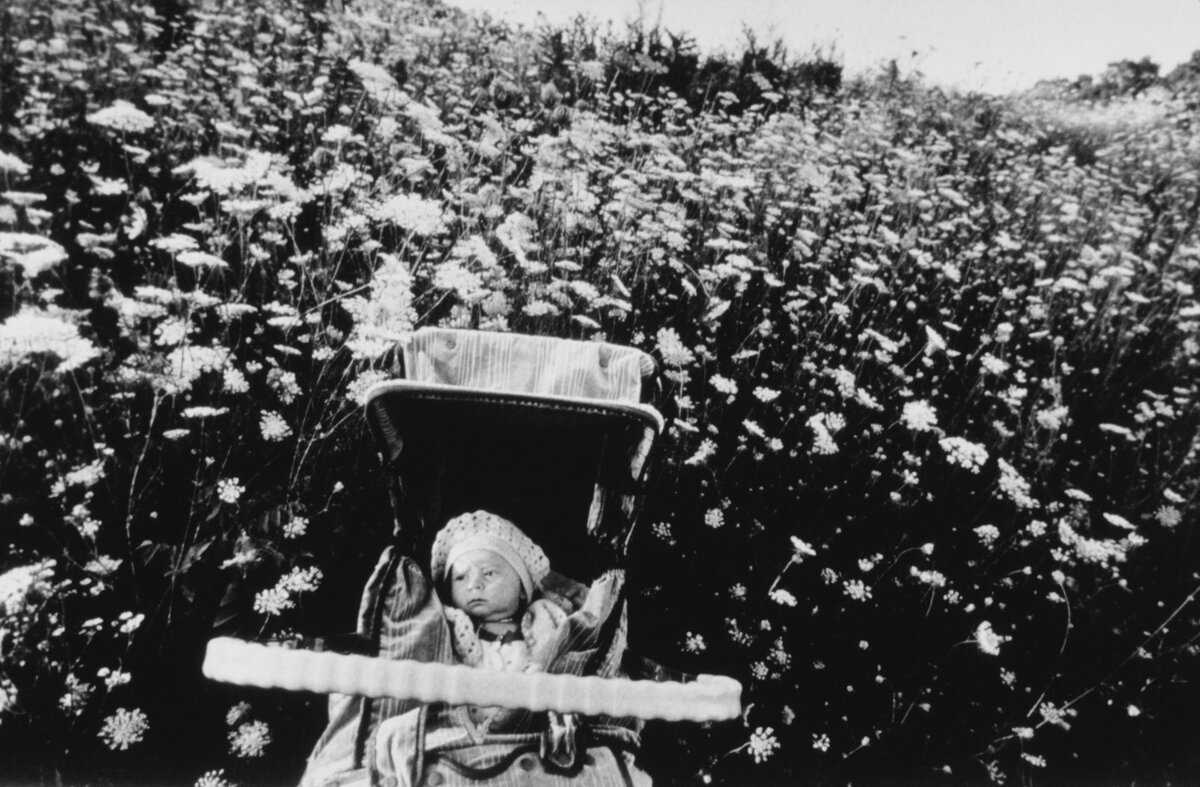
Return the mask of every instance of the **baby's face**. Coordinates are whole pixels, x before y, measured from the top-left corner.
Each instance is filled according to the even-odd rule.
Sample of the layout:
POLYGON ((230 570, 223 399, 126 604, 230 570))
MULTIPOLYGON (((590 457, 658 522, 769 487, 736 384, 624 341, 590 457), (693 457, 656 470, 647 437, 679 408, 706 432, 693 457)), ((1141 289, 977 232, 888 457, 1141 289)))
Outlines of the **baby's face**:
POLYGON ((519 609, 522 586, 516 571, 505 560, 495 553, 485 549, 478 549, 465 552, 457 558, 450 571, 451 589, 451 601, 475 620, 495 621, 514 616, 519 609))

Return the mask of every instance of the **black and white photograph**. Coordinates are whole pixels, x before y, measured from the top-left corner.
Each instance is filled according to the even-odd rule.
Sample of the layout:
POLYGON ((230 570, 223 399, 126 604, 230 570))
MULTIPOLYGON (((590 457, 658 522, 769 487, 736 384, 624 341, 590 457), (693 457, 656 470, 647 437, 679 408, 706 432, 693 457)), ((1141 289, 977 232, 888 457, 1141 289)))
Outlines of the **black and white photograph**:
POLYGON ((608 787, 1179 786, 1200 780, 1200 0, 127 0, 0 0, 0 787, 608 787))

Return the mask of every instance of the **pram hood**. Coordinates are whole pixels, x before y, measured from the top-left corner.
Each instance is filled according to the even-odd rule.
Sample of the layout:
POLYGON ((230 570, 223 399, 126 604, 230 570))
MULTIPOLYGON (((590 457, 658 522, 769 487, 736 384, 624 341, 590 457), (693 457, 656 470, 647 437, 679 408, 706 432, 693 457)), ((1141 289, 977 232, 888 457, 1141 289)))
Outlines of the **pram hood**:
POLYGON ((655 362, 640 350, 619 345, 494 332, 428 328, 417 331, 401 346, 404 377, 379 383, 367 390, 365 407, 393 487, 398 541, 416 555, 426 555, 431 537, 451 516, 478 509, 489 510, 514 522, 554 557, 554 570, 587 581, 602 571, 620 564, 637 521, 654 446, 664 427, 663 417, 647 399, 655 394, 655 362))

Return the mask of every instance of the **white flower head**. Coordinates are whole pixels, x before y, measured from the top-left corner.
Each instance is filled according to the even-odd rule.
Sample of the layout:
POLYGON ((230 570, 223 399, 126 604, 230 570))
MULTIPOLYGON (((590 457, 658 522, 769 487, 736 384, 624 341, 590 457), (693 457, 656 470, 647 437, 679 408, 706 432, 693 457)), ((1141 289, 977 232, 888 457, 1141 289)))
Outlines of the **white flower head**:
POLYGON ((424 236, 432 236, 440 234, 446 230, 446 217, 441 203, 433 200, 428 200, 415 195, 401 194, 392 197, 379 204, 372 212, 373 218, 380 222, 393 224, 409 232, 424 236))
POLYGON ((694 353, 684 345, 677 331, 669 327, 659 328, 656 334, 657 348, 666 365, 673 368, 680 368, 686 366, 695 360, 694 353))
POLYGON ((98 735, 111 750, 127 750, 133 745, 142 741, 149 727, 148 717, 140 708, 131 709, 119 708, 115 713, 107 717, 98 735))
POLYGON ((59 360, 56 371, 63 372, 75 369, 100 355, 100 350, 81 335, 75 325, 52 313, 34 309, 24 309, 0 324, 0 367, 18 364, 29 356, 51 356, 59 360))
POLYGON ((770 758, 780 746, 772 727, 758 727, 751 735, 747 744, 748 752, 755 762, 760 764, 770 758))
POLYGON ((907 401, 903 407, 901 419, 908 429, 918 432, 933 430, 937 424, 937 414, 935 408, 925 400, 907 401))
POLYGON ((280 442, 292 434, 291 428, 281 414, 275 411, 265 411, 260 418, 260 429, 263 439, 269 442, 280 442))
POLYGON ((230 751, 237 756, 243 758, 254 758, 263 756, 266 748, 272 741, 269 727, 265 722, 259 721, 245 722, 229 733, 230 751))
POLYGON ((148 130, 154 126, 153 118, 130 103, 123 100, 118 100, 109 106, 87 115, 87 121, 95 125, 121 132, 139 132, 148 130))
POLYGON ((240 483, 240 479, 236 477, 219 479, 217 486, 217 491, 219 499, 226 504, 236 504, 245 491, 245 487, 240 483))
POLYGON ((794 607, 797 605, 797 599, 792 593, 784 589, 778 588, 770 592, 770 599, 781 606, 794 607))
POLYGON ((987 655, 998 656, 1002 644, 1009 639, 998 634, 994 631, 989 621, 982 621, 978 626, 975 633, 975 641, 980 650, 987 655))

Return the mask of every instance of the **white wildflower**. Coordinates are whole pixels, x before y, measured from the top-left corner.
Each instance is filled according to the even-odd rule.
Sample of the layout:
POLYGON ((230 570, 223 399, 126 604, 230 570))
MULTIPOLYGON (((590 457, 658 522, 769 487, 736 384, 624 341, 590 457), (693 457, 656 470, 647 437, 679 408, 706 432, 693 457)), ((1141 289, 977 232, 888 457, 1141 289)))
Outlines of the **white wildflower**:
POLYGON ((173 233, 162 237, 153 239, 148 242, 150 246, 171 254, 175 254, 185 251, 198 249, 198 243, 196 239, 190 236, 177 233, 173 233))
POLYGON ((347 64, 348 69, 357 75, 366 93, 379 103, 387 105, 399 99, 402 94, 394 77, 384 68, 376 64, 354 59, 347 64))
POLYGON ((1008 639, 995 633, 989 621, 982 621, 978 626, 975 633, 975 640, 977 645, 982 652, 988 655, 999 656, 1001 644, 1008 639))
POLYGON ((347 385, 346 397, 360 407, 366 404, 366 392, 374 385, 390 378, 388 374, 381 370, 368 369, 359 375, 347 385))
POLYGON ((939 444, 945 453, 948 462, 961 467, 973 473, 978 473, 988 457, 986 449, 981 445, 959 437, 948 437, 939 440, 939 444))
POLYGON ((171 351, 166 357, 163 371, 154 378, 155 387, 169 395, 176 395, 187 391, 205 372, 222 370, 228 361, 229 351, 225 348, 185 344, 171 351))
POLYGON ((838 447, 832 436, 831 431, 827 425, 827 413, 817 413, 809 418, 806 423, 814 434, 814 440, 813 451, 820 455, 830 455, 838 452, 838 447))
POLYGON ((294 607, 294 603, 288 590, 277 586, 260 591, 256 594, 253 606, 254 611, 265 616, 275 616, 280 614, 284 611, 294 607))
POLYGON ((1039 426, 1050 431, 1058 431, 1066 420, 1070 410, 1064 406, 1059 406, 1038 410, 1035 414, 1035 419, 1039 426))
POLYGON ((945 575, 938 571, 934 570, 923 570, 919 569, 915 566, 910 566, 910 575, 915 578, 919 582, 938 588, 946 587, 947 581, 945 575))
POLYGON ((33 309, 24 309, 0 324, 0 367, 20 363, 30 355, 50 355, 60 360, 55 370, 64 372, 75 369, 100 355, 100 350, 80 335, 77 327, 52 313, 33 309))
POLYGON ((1176 508, 1166 505, 1162 505, 1156 510, 1154 515, 1156 520, 1162 527, 1173 528, 1179 524, 1182 520, 1181 512, 1176 508))
POLYGON ((999 538, 1000 534, 999 528, 992 524, 984 524, 973 529, 982 544, 986 546, 990 546, 999 538))
POLYGON ((705 640, 702 635, 692 632, 688 632, 685 637, 684 646, 687 651, 691 653, 696 653, 703 652, 706 648, 705 640))
POLYGON ((851 398, 855 395, 856 389, 855 375, 844 367, 840 367, 835 370, 828 372, 834 379, 834 382, 840 395, 844 398, 851 398))
POLYGON ((793 594, 786 590, 777 588, 770 593, 770 599, 781 606, 794 607, 797 605, 797 599, 793 594))
POLYGON ((915 400, 906 402, 903 407, 901 419, 907 428, 913 431, 929 431, 935 428, 937 424, 937 412, 926 400, 915 400))
POLYGON ((228 412, 228 408, 224 407, 217 408, 209 406, 192 406, 184 409, 181 413, 182 417, 190 419, 199 420, 220 416, 228 412))
POLYGON ((273 368, 268 374, 268 384, 272 387, 282 403, 290 404, 302 393, 294 372, 273 368))
POLYGON ((701 441, 694 454, 683 462, 689 466, 696 466, 704 463, 716 453, 716 443, 710 439, 706 438, 701 441))
POLYGON ((49 592, 51 588, 50 582, 56 564, 56 560, 48 559, 39 562, 13 568, 0 574, 0 610, 5 618, 13 616, 24 610, 28 597, 32 594, 44 594, 49 592))
POLYGON ((209 268, 229 268, 228 263, 220 257, 209 253, 197 250, 186 250, 178 253, 176 260, 180 263, 189 267, 194 268, 206 267, 209 268))
POLYGON ((53 268, 67 258, 66 250, 48 238, 28 233, 0 233, 0 259, 21 265, 26 278, 34 278, 43 271, 53 268))
POLYGON ((240 482, 240 478, 234 477, 219 480, 217 486, 217 493, 220 500, 227 504, 232 504, 237 503, 241 496, 245 492, 245 488, 240 482))
POLYGON ((374 358, 389 350, 412 329, 417 316, 412 304, 411 276, 406 264, 393 255, 380 255, 383 262, 373 275, 370 298, 358 297, 343 300, 343 306, 354 319, 354 328, 346 343, 355 359, 374 358))
POLYGON ((244 718, 251 711, 251 706, 249 702, 241 701, 230 707, 226 714, 225 719, 226 726, 232 727, 244 718))
POLYGON ((98 735, 106 744, 110 750, 128 750, 130 746, 142 741, 149 727, 148 717, 140 708, 131 709, 119 708, 114 714, 107 717, 98 735))
POLYGON ((775 400, 780 394, 780 392, 771 388, 763 386, 758 386, 753 390, 753 394, 760 402, 768 403, 775 400))
POLYGON ((1009 364, 989 353, 985 353, 980 360, 983 369, 988 373, 994 375, 1001 375, 1009 368, 1009 364))
POLYGON ((1128 530, 1134 530, 1135 526, 1124 517, 1114 513, 1104 512, 1102 515, 1105 520, 1110 524, 1117 527, 1128 530))
POLYGON ((222 385, 224 391, 231 394, 240 394, 249 391, 249 384, 241 370, 231 366, 224 370, 222 385))
POLYGON ((1030 495, 1030 485, 1011 464, 1002 459, 998 459, 997 463, 1000 470, 1000 477, 998 483, 1001 492, 1020 508, 1025 509, 1031 509, 1037 507, 1037 502, 1030 495))
POLYGON ((441 203, 410 194, 400 194, 392 197, 376 206, 372 212, 372 216, 376 221, 393 224, 409 232, 424 236, 432 236, 440 234, 446 230, 446 218, 441 203))
POLYGON ((259 425, 263 439, 269 442, 277 442, 285 439, 292 434, 292 430, 282 415, 275 411, 266 411, 261 416, 259 425))
POLYGON ((872 598, 872 589, 859 579, 854 579, 843 582, 843 593, 850 598, 856 601, 864 602, 872 598))
POLYGON ((718 374, 712 376, 709 381, 713 388, 722 394, 730 396, 736 395, 738 388, 736 382, 718 374))
POLYGON ((670 367, 681 368, 693 362, 695 358, 694 353, 684 345, 674 328, 665 327, 659 329, 656 334, 657 348, 665 364, 670 367))
POLYGON ((705 524, 711 528, 717 529, 723 526, 725 522, 724 512, 718 508, 707 509, 704 518, 705 524))
POLYGON ((758 727, 751 735, 747 745, 749 753, 756 763, 761 763, 769 759, 780 746, 772 727, 758 727))
POLYGON ((306 534, 309 521, 306 517, 300 516, 293 516, 283 527, 283 535, 285 539, 298 539, 306 534))
POLYGON ((224 778, 225 772, 223 768, 206 771, 194 784, 193 787, 235 787, 235 785, 224 778))
POLYGON ((120 132, 139 132, 148 130, 154 126, 153 118, 130 103, 123 100, 118 100, 109 106, 87 115, 86 119, 92 124, 120 132))
POLYGON ((8 173, 20 176, 27 174, 30 170, 30 166, 16 156, 0 150, 0 172, 8 173))
POLYGON ((803 561, 805 557, 814 556, 817 554, 812 545, 795 536, 791 536, 790 539, 793 551, 792 561, 798 563, 803 561))
POLYGON ((244 723, 229 733, 230 751, 237 756, 244 758, 261 757, 264 753, 265 749, 271 742, 270 730, 267 724, 261 721, 255 721, 244 723))

